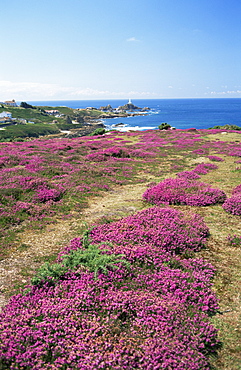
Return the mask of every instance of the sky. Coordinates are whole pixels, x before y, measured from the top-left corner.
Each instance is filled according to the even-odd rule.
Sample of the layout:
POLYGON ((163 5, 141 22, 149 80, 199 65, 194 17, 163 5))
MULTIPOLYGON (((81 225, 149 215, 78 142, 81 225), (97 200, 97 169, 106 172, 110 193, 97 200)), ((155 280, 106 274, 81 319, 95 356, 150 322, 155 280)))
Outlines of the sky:
POLYGON ((241 96, 241 0, 235 0, 59 0, 1 0, 0 87, 0 101, 15 99, 17 101, 107 99, 130 99, 197 98, 237 98, 241 96))

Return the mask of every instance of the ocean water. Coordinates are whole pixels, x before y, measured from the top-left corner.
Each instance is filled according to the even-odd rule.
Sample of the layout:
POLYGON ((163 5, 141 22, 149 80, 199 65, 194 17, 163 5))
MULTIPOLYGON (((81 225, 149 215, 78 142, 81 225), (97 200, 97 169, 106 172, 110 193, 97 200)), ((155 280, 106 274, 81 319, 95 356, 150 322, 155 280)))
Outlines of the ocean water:
MULTIPOLYGON (((145 115, 132 117, 108 119, 102 121, 107 128, 112 129, 117 129, 123 131, 130 129, 137 130, 156 129, 161 123, 165 122, 178 129, 185 129, 189 128, 204 129, 218 125, 233 124, 241 127, 241 99, 237 98, 222 98, 218 99, 215 98, 211 99, 133 99, 132 103, 140 108, 149 107, 150 111, 145 115), (123 126, 114 127, 121 122, 123 126)), ((72 108, 80 108, 93 107, 98 108, 109 104, 114 108, 126 104, 129 100, 88 100, 34 101, 30 101, 27 103, 38 106, 66 106, 72 108)))

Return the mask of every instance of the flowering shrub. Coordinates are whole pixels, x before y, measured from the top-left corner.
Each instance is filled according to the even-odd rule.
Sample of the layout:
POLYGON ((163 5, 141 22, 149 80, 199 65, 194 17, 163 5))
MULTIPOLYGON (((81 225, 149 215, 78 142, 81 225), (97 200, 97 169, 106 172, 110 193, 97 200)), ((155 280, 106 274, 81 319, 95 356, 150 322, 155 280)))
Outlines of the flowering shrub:
POLYGON ((99 162, 106 161, 107 159, 107 158, 103 153, 95 152, 97 153, 92 153, 87 155, 86 158, 88 160, 99 162))
POLYGON ((192 214, 185 215, 178 210, 153 207, 108 225, 100 225, 87 232, 84 238, 75 238, 59 259, 60 264, 45 267, 43 281, 41 274, 36 277, 35 284, 23 295, 13 296, 0 315, 0 369, 84 369, 88 370, 103 369, 146 369, 151 370, 162 369, 189 370, 210 369, 206 355, 215 351, 217 343, 217 331, 208 321, 208 314, 213 314, 218 308, 216 297, 211 290, 211 280, 214 274, 213 266, 201 259, 182 259, 175 255, 175 251, 192 249, 198 250, 205 241, 209 231, 200 216, 192 214), (88 244, 89 236, 95 241, 104 243, 102 250, 88 244), (132 268, 124 267, 125 258, 132 262, 132 268), (121 257, 111 252, 118 249, 123 252, 121 257), (96 257, 101 269, 97 271, 95 261, 96 257), (109 268, 113 263, 117 263, 115 269, 109 268))
MULTIPOLYGON (((213 352, 217 343, 217 333, 208 320, 208 315, 214 314, 218 307, 216 298, 211 289, 214 270, 212 265, 199 258, 184 258, 204 245, 209 231, 200 216, 191 213, 185 214, 174 209, 153 207, 113 223, 97 226, 89 233, 93 243, 99 244, 86 254, 84 242, 81 238, 74 239, 66 249, 61 252, 57 263, 45 266, 36 277, 35 284, 22 294, 13 297, 0 315, 0 368, 4 370, 12 369, 35 370, 49 369, 118 370, 144 369, 189 370, 210 369, 206 355, 213 352), (121 254, 121 261, 114 259, 121 254)), ((224 201, 226 197, 222 191, 194 180, 216 168, 215 164, 201 163, 191 171, 185 171, 184 161, 175 160, 178 151, 178 156, 191 154, 208 156, 210 151, 226 155, 241 156, 239 143, 204 141, 202 136, 221 132, 218 130, 200 130, 200 134, 178 130, 167 132, 150 130, 141 133, 134 132, 119 134, 111 133, 108 137, 38 140, 22 143, 5 143, 0 145, 0 217, 2 230, 9 225, 20 222, 27 218, 31 220, 53 215, 59 205, 73 203, 76 208, 85 197, 119 184, 127 184, 132 176, 139 184, 143 173, 166 175, 170 170, 170 166, 164 166, 163 157, 167 156, 173 171, 180 171, 177 179, 169 179, 155 186, 151 185, 149 195, 156 194, 153 199, 154 204, 166 203, 196 205, 206 205, 224 201), (125 147, 122 136, 131 138, 125 147), (163 199, 158 198, 160 188, 163 199)), ((240 237, 230 237, 231 244, 239 246, 240 237)), ((240 185, 233 190, 232 196, 240 195, 240 185)))
POLYGON ((209 163, 203 163, 199 164, 195 167, 193 171, 199 174, 206 174, 210 171, 209 170, 217 169, 218 168, 217 165, 209 163))
POLYGON ((199 250, 204 244, 209 233, 210 232, 200 216, 190 213, 186 215, 177 210, 169 208, 161 208, 155 207, 141 211, 134 215, 124 218, 119 221, 108 224, 101 225, 96 227, 91 231, 90 236, 94 243, 103 243, 106 241, 113 243, 111 246, 105 245, 105 247, 115 253, 124 253, 129 261, 144 260, 146 263, 152 259, 159 259, 171 253, 176 253, 183 252, 188 249, 199 250))
POLYGON ((235 194, 226 200, 223 204, 223 208, 225 211, 234 215, 241 215, 241 193, 235 193, 235 194))
POLYGON ((191 180, 200 178, 200 176, 198 174, 193 171, 184 171, 177 173, 177 175, 178 177, 191 180))
POLYGON ((121 271, 112 272, 108 278, 99 276, 99 280, 93 280, 93 273, 67 274, 58 286, 52 287, 33 288, 26 296, 18 296, 14 297, 1 315, 1 335, 0 353, 2 369, 18 368, 38 370, 47 369, 84 369, 88 370, 101 369, 165 369, 189 369, 196 370, 210 368, 204 354, 214 350, 217 342, 216 331, 208 322, 206 314, 201 312, 194 306, 188 306, 172 293, 165 298, 154 288, 150 291, 137 286, 135 290, 130 290, 125 286, 117 288, 115 281, 123 281, 125 274, 121 271))
POLYGON ((36 195, 35 200, 36 198, 39 202, 43 202, 43 203, 51 200, 54 201, 56 201, 60 199, 62 192, 56 189, 40 188, 42 189, 39 189, 36 195))
POLYGON ((220 157, 212 155, 208 156, 208 158, 212 161, 222 161, 224 160, 220 157))
POLYGON ((201 182, 188 180, 184 178, 180 178, 174 179, 170 178, 165 180, 161 182, 157 185, 146 190, 143 196, 144 199, 153 204, 161 205, 162 204, 184 204, 192 206, 205 206, 218 203, 222 203, 225 201, 226 197, 225 193, 221 190, 212 188, 207 184, 201 182))
POLYGON ((240 193, 241 193, 241 184, 237 186, 233 189, 232 194, 233 195, 240 193))

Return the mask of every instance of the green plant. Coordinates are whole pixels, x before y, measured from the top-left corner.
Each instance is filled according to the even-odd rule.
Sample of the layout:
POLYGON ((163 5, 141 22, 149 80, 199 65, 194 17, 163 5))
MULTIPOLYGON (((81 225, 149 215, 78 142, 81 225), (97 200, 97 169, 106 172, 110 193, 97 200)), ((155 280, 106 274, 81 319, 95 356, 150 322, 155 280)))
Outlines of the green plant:
POLYGON ((162 124, 158 126, 158 129, 161 130, 167 130, 171 128, 171 127, 172 126, 167 123, 160 123, 162 124))
POLYGON ((98 245, 93 244, 89 244, 87 249, 78 249, 74 251, 71 251, 68 255, 64 256, 63 261, 64 266, 68 269, 73 270, 79 266, 83 266, 92 272, 94 272, 96 278, 98 272, 108 273, 108 269, 116 269, 119 263, 129 266, 129 263, 123 259, 124 255, 122 254, 111 254, 111 255, 104 253, 108 250, 103 250, 99 249, 98 245))
POLYGON ((32 285, 40 285, 48 281, 55 282, 62 276, 69 271, 75 271, 78 267, 82 266, 86 268, 90 271, 94 273, 95 278, 97 277, 97 273, 100 272, 106 274, 109 270, 118 268, 118 264, 122 264, 129 268, 130 263, 124 259, 123 260, 124 255, 120 254, 106 254, 107 250, 103 250, 99 249, 99 245, 95 244, 90 244, 89 239, 89 235, 92 230, 86 230, 83 236, 82 243, 83 248, 79 248, 71 251, 67 254, 62 256, 62 261, 59 263, 51 264, 48 262, 43 265, 38 271, 36 275, 32 279, 32 285))
POLYGON ((107 131, 103 128, 97 128, 93 133, 92 132, 90 136, 101 135, 105 134, 106 132, 107 131))
POLYGON ((28 108, 35 109, 37 108, 25 102, 21 102, 20 107, 22 108, 26 108, 24 109, 28 108))

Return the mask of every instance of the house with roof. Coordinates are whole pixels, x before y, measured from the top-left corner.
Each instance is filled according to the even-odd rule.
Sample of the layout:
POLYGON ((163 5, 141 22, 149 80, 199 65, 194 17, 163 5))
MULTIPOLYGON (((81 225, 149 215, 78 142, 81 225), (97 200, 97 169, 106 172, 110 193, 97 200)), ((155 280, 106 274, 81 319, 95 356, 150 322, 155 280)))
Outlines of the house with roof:
POLYGON ((2 111, 4 112, 0 113, 0 118, 8 118, 12 119, 12 113, 7 111, 2 111))
POLYGON ((14 107, 17 107, 18 106, 14 99, 11 101, 7 101, 3 102, 3 105, 14 107))

